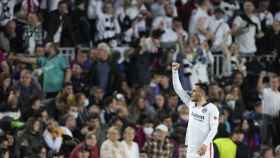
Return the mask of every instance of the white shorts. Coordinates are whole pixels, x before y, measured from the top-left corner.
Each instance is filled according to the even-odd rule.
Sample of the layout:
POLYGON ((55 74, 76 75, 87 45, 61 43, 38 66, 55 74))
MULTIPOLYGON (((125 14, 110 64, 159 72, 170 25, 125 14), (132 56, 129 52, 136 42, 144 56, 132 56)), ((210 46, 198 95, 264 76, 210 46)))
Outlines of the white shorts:
POLYGON ((206 155, 201 156, 197 154, 197 152, 198 148, 189 149, 188 147, 187 152, 186 158, 214 158, 214 151, 213 144, 210 144, 207 148, 207 150, 205 154, 206 155))

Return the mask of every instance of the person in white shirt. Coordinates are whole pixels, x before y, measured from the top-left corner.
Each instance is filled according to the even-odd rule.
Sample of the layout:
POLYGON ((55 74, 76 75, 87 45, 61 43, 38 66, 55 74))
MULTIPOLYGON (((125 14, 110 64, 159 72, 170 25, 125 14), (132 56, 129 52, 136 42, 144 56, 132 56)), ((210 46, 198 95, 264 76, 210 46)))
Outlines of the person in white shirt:
POLYGON ((280 95, 279 86, 280 88, 279 76, 272 74, 267 76, 267 74, 264 70, 260 75, 257 86, 257 89, 262 98, 263 105, 262 110, 263 108, 263 113, 271 117, 273 126, 271 130, 269 131, 272 136, 273 140, 272 138, 273 145, 277 145, 280 143, 279 130, 277 127, 279 127, 280 107, 280 95), (266 87, 263 82, 263 81, 266 76, 269 77, 270 75, 270 82, 268 86, 266 87))
POLYGON ((102 41, 111 42, 115 40, 113 40, 116 36, 116 35, 120 33, 120 27, 119 23, 117 19, 114 15, 114 11, 113 7, 111 3, 105 3, 103 9, 103 13, 99 15, 98 14, 97 29, 97 41, 102 41))
POLYGON ((214 52, 218 52, 222 51, 222 48, 220 47, 223 41, 227 46, 231 45, 232 41, 232 36, 231 38, 230 31, 231 31, 229 25, 225 22, 224 17, 224 13, 222 9, 218 8, 215 11, 215 15, 211 21, 211 24, 209 28, 210 31, 213 35, 212 44, 212 48, 210 49, 214 52))
POLYGON ((255 10, 254 4, 250 1, 245 1, 244 6, 243 4, 244 10, 244 14, 241 15, 236 17, 233 22, 232 32, 235 37, 236 43, 239 45, 240 49, 241 55, 254 55, 257 50, 256 43, 255 44, 256 38, 260 38, 264 35, 262 34, 260 21, 258 18, 254 13, 254 8, 255 10))
POLYGON ((124 151, 125 155, 125 157, 123 158, 139 158, 139 149, 138 144, 133 141, 135 136, 135 130, 131 127, 127 127, 124 132, 124 139, 121 143, 123 146, 124 151))
POLYGON ((177 94, 184 103, 184 104, 188 106, 189 110, 189 120, 188 124, 185 144, 187 145, 187 158, 213 158, 214 155, 212 142, 216 134, 218 129, 219 119, 219 111, 217 107, 212 103, 207 103, 207 85, 200 83, 196 84, 192 91, 192 95, 190 97, 188 94, 182 87, 179 77, 178 70, 180 66, 178 63, 172 63, 172 76, 174 89, 177 94))
POLYGON ((108 129, 108 139, 102 143, 104 144, 101 145, 100 154, 100 158, 123 158, 125 157, 125 153, 123 147, 123 146, 119 141, 120 135, 118 129, 114 127, 112 127, 108 129))
POLYGON ((60 150, 62 145, 63 139, 63 137, 62 139, 63 132, 60 128, 58 124, 54 119, 50 119, 49 121, 48 119, 48 125, 44 132, 43 131, 43 135, 44 141, 45 141, 47 146, 51 151, 53 153, 58 153, 60 150))
POLYGON ((208 14, 208 10, 210 6, 210 4, 209 0, 197 0, 197 4, 198 8, 195 10, 193 10, 192 15, 190 20, 189 31, 190 36, 197 34, 199 38, 200 43, 202 43, 212 38, 212 34, 211 33, 208 29, 209 29, 209 25, 211 20, 210 16, 208 14))
POLYGON ((258 82, 257 88, 258 92, 262 95, 263 101, 263 111, 264 113, 273 117, 276 116, 278 116, 280 111, 280 97, 279 86, 280 88, 279 77, 277 76, 271 76, 270 79, 270 83, 269 87, 265 87, 263 81, 263 80, 266 76, 266 73, 264 72, 263 71, 260 75, 258 82))

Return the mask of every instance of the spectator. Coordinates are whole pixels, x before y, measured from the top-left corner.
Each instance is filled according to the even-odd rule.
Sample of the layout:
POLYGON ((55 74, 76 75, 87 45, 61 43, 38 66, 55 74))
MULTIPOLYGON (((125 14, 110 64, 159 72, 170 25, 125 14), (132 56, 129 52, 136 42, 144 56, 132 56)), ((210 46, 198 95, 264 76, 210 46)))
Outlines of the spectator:
POLYGON ((62 0, 64 1, 59 1, 58 5, 58 9, 51 12, 50 16, 47 22, 47 29, 48 33, 47 40, 48 42, 52 42, 57 44, 61 46, 73 46, 77 43, 76 40, 74 33, 74 29, 72 23, 73 23, 69 12, 69 8, 67 2, 67 1, 62 0))
POLYGON ((199 41, 201 43, 210 39, 213 37, 212 33, 209 31, 208 31, 211 20, 210 17, 207 12, 208 12, 210 5, 210 4, 209 0, 200 0, 196 2, 198 8, 192 12, 192 15, 190 21, 189 30, 190 36, 192 36, 196 34, 198 35, 199 41))
POLYGON ((146 153, 147 157, 152 158, 162 157, 163 158, 168 158, 172 157, 173 151, 173 146, 170 141, 167 137, 168 133, 168 129, 165 125, 161 124, 157 126, 155 130, 156 130, 154 134, 154 138, 146 142, 146 143, 143 149, 143 153, 146 153), (162 147, 158 148, 158 147, 160 143, 162 147))
POLYGON ((109 98, 106 98, 105 102, 105 106, 103 111, 101 113, 101 122, 104 124, 109 123, 116 115, 116 113, 119 108, 117 104, 117 103, 116 99, 112 97, 107 97, 109 98))
POLYGON ((263 110, 264 114, 266 114, 272 117, 273 117, 274 124, 275 128, 272 133, 273 137, 274 137, 273 142, 274 145, 276 145, 280 143, 279 140, 280 140, 277 133, 279 133, 279 131, 277 130, 279 126, 278 122, 279 118, 279 111, 280 105, 279 107, 280 102, 279 97, 280 97, 279 86, 279 80, 278 76, 271 76, 270 80, 270 84, 269 87, 265 87, 263 81, 265 76, 266 76, 265 72, 262 72, 260 75, 257 86, 258 91, 261 96, 262 94, 263 102, 263 110))
POLYGON ((43 29, 42 23, 40 17, 38 17, 38 15, 33 13, 29 13, 27 17, 27 22, 29 23, 25 26, 23 36, 23 40, 25 43, 24 45, 26 49, 26 53, 27 51, 30 55, 34 55, 35 53, 35 49, 37 45, 42 45, 44 41, 45 37, 45 32, 43 29))
POLYGON ((261 137, 260 129, 258 129, 258 127, 254 125, 254 121, 249 119, 248 120, 244 119, 242 123, 242 128, 244 132, 244 142, 249 148, 252 153, 259 150, 260 149, 261 137))
POLYGON ((15 86, 17 90, 18 90, 20 94, 19 99, 19 104, 21 109, 22 107, 22 112, 24 113, 29 111, 31 107, 30 106, 30 102, 33 97, 37 97, 41 98, 43 97, 43 93, 40 85, 32 76, 31 72, 28 70, 22 70, 20 74, 20 80, 16 86, 15 86))
POLYGON ((244 135, 243 131, 237 128, 232 132, 231 137, 227 138, 218 138, 214 140, 214 142, 217 147, 219 155, 220 158, 250 158, 249 152, 245 145, 239 144, 243 141, 244 135))
POLYGON ((274 19, 272 14, 269 10, 270 4, 270 0, 262 0, 264 1, 260 1, 258 7, 259 5, 258 11, 257 9, 258 13, 258 16, 260 20, 262 28, 266 29, 267 28, 271 26, 272 26, 274 19))
POLYGON ((69 70, 68 69, 68 61, 61 55, 63 54, 57 54, 57 50, 56 46, 52 43, 47 43, 46 46, 46 52, 48 56, 49 57, 31 58, 26 58, 14 56, 10 57, 10 59, 18 60, 19 61, 25 63, 35 64, 38 63, 41 67, 40 71, 38 71, 39 74, 43 74, 43 91, 48 94, 46 94, 48 98, 56 96, 57 93, 62 89, 64 81, 69 81, 71 75, 69 70), (53 81, 55 82, 50 82, 50 78, 53 81))
POLYGON ((246 59, 244 59, 240 58, 240 50, 239 46, 235 43, 234 43, 228 48, 223 42, 222 45, 222 50, 224 54, 225 58, 224 60, 225 60, 223 68, 223 74, 226 78, 227 77, 231 76, 234 72, 235 71, 239 71, 244 75, 248 74, 247 73, 246 68, 245 62, 246 64, 246 59))
POLYGON ((84 74, 84 70, 82 68, 79 64, 73 64, 71 70, 71 81, 73 85, 75 93, 76 92, 80 92, 85 91, 87 90, 85 86, 86 84, 86 79, 84 74))
POLYGON ((76 146, 73 150, 69 158, 80 158, 79 153, 83 151, 85 148, 85 150, 89 150, 89 158, 99 158, 99 152, 98 150, 96 136, 92 133, 88 133, 86 136, 85 141, 76 146))
POLYGON ((42 126, 40 121, 35 118, 29 118, 28 121, 27 127, 16 137, 18 138, 16 141, 16 157, 40 157, 41 150, 44 148, 44 142, 43 138, 41 134, 42 126))
POLYGON ((93 87, 90 92, 90 103, 94 104, 95 105, 100 106, 104 104, 103 102, 104 100, 103 101, 104 97, 104 92, 102 88, 100 87, 93 87))
POLYGON ((0 117, 1 119, 7 117, 11 118, 15 120, 18 120, 21 116, 22 114, 19 107, 19 92, 15 90, 10 90, 7 99, 3 102, 1 107, 0 110, 0 117))
POLYGON ((75 38, 76 37, 78 38, 77 43, 78 44, 80 44, 84 46, 89 46, 90 42, 90 25, 87 18, 86 13, 86 6, 85 1, 76 1, 75 4, 76 2, 75 6, 77 6, 73 12, 71 16, 72 16, 74 24, 76 25, 74 28, 74 29, 76 32, 75 38))
POLYGON ((95 133, 97 140, 98 147, 101 147, 102 143, 105 141, 106 137, 106 133, 103 131, 106 131, 106 125, 103 125, 101 124, 99 116, 96 114, 91 114, 89 117, 87 123, 86 121, 86 125, 81 128, 81 134, 86 135, 86 133, 90 133, 91 132, 95 133))
POLYGON ((112 76, 113 72, 110 60, 110 48, 107 44, 103 43, 102 43, 98 45, 98 60, 95 64, 94 66, 89 73, 90 73, 90 83, 94 86, 98 86, 102 88, 105 93, 107 93, 109 89, 110 89, 112 85, 110 84, 114 81, 113 80, 112 76))
POLYGON ((142 151, 143 147, 144 147, 145 143, 146 142, 151 139, 152 139, 153 134, 154 130, 154 125, 153 120, 149 118, 149 115, 145 116, 146 115, 142 116, 142 117, 141 121, 139 121, 142 126, 136 130, 135 140, 139 146, 140 151, 142 151))
POLYGON ((274 158, 273 148, 269 147, 264 147, 264 149, 262 149, 261 156, 263 158, 274 158))
POLYGON ((135 136, 135 130, 131 127, 127 127, 124 132, 124 140, 121 142, 124 148, 125 153, 125 157, 123 158, 139 158, 139 149, 138 144, 137 144, 133 141, 135 136))
POLYGON ((230 28, 229 26, 224 19, 224 13, 222 9, 218 8, 215 11, 215 16, 212 21, 211 19, 211 24, 209 27, 210 30, 213 35, 213 37, 212 42, 213 42, 211 50, 214 52, 212 53, 219 53, 221 50, 222 52, 221 44, 223 43, 228 46, 231 45, 232 41, 232 38, 230 34, 230 28))
POLYGON ((233 114, 233 117, 238 118, 242 118, 242 115, 239 114, 243 114, 245 110, 245 106, 241 95, 241 91, 239 87, 232 86, 234 87, 231 88, 231 92, 226 95, 225 98, 226 103, 228 107, 232 110, 233 114))
POLYGON ((16 37, 16 27, 17 27, 15 22, 14 20, 10 20, 7 24, 6 23, 4 27, 1 31, 0 34, 0 48, 6 52, 9 52, 14 50, 12 49, 11 48, 11 40, 16 37))
POLYGON ((3 51, 0 51, 0 78, 4 77, 5 75, 9 75, 10 73, 10 68, 7 62, 6 56, 3 51))
POLYGON ((153 118, 163 118, 163 116, 167 115, 169 111, 169 109, 167 109, 166 100, 163 95, 160 95, 160 94, 155 97, 155 102, 154 109, 155 107, 156 116, 153 118))
POLYGON ((117 44, 116 38, 117 36, 120 32, 120 26, 115 16, 114 15, 115 12, 111 3, 107 2, 108 3, 105 3, 102 9, 102 13, 98 16, 97 27, 97 36, 96 40, 110 43, 112 46, 116 46, 117 44))
POLYGON ((108 129, 108 136, 107 134, 108 139, 104 142, 103 143, 101 147, 100 153, 100 157, 103 158, 124 158, 125 156, 125 152, 123 146, 119 141, 118 139, 120 138, 119 131, 114 127, 112 127, 108 129))
POLYGON ((130 111, 129 119, 131 122, 132 123, 138 123, 136 122, 140 121, 140 116, 142 115, 153 116, 155 114, 155 110, 154 108, 150 106, 145 103, 145 99, 142 97, 136 97, 134 101, 130 107, 129 111, 130 111))
POLYGON ((243 5, 244 9, 244 14, 238 16, 234 19, 232 31, 234 36, 236 37, 236 42, 239 46, 241 55, 253 55, 255 54, 257 50, 255 41, 257 36, 259 38, 263 36, 263 33, 262 33, 260 21, 254 13, 254 9, 255 9, 253 2, 249 1, 245 1, 243 5))
POLYGON ((64 114, 69 110, 70 106, 71 105, 75 104, 75 98, 73 90, 73 87, 71 83, 65 83, 63 90, 56 96, 56 102, 55 100, 56 108, 57 109, 59 113, 63 115, 64 114))
POLYGON ((46 142, 48 148, 50 149, 49 154, 54 156, 55 154, 59 153, 60 150, 63 142, 63 137, 62 139, 63 132, 61 128, 59 126, 57 122, 53 119, 49 119, 47 123, 47 127, 43 133, 43 137, 45 142, 46 142))
POLYGON ((178 118, 174 125, 176 128, 176 126, 185 127, 183 128, 187 127, 189 118, 189 111, 188 107, 184 105, 180 105, 178 108, 178 118))

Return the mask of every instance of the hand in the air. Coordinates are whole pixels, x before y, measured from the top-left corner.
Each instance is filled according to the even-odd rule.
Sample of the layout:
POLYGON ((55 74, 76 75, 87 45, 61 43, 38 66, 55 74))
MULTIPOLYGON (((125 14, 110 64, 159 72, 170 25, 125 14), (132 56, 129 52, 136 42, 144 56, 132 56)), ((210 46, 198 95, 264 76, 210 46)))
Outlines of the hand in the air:
POLYGON ((180 66, 180 64, 175 62, 173 62, 172 65, 172 70, 178 70, 180 66))

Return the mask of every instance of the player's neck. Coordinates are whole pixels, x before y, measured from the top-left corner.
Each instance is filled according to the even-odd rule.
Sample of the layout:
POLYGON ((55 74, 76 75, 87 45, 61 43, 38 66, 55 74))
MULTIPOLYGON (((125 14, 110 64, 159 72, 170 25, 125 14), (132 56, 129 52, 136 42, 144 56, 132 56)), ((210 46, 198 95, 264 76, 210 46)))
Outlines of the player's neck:
POLYGON ((201 99, 196 103, 197 107, 201 107, 205 105, 207 102, 208 101, 204 98, 201 99))

